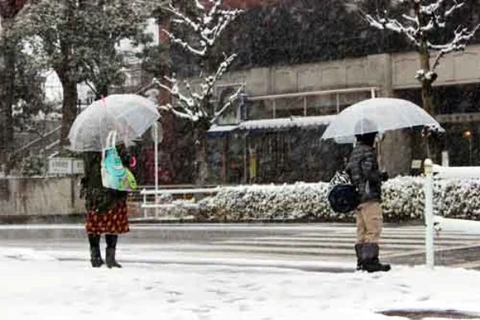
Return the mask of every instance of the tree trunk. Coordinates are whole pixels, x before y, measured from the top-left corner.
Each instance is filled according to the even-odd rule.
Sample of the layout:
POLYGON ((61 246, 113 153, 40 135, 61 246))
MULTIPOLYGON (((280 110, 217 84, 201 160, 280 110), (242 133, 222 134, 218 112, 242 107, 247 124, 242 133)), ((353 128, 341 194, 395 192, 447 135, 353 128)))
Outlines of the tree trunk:
POLYGON ((8 24, 4 22, 3 27, 5 33, 2 40, 3 52, 3 57, 0 56, 0 162, 7 164, 6 168, 7 173, 10 170, 8 162, 10 152, 13 151, 14 141, 14 131, 12 115, 12 107, 14 103, 15 89, 15 64, 16 60, 15 55, 15 45, 11 38, 8 35, 8 24))
POLYGON ((69 70, 68 72, 62 73, 58 73, 63 89, 62 119, 61 137, 60 144, 62 148, 69 145, 68 136, 71 126, 75 119, 77 115, 77 100, 78 96, 77 89, 77 83, 74 70, 69 70))
MULTIPOLYGON (((420 41, 419 52, 420 66, 422 73, 417 75, 417 79, 418 79, 422 86, 422 97, 423 107, 425 111, 432 115, 434 114, 434 110, 432 102, 432 84, 435 79, 428 74, 432 71, 430 64, 430 53, 428 49, 427 42, 428 39, 426 34, 422 33, 419 40, 420 41)), ((425 26, 429 23, 429 19, 421 9, 421 5, 422 5, 420 1, 413 1, 413 8, 418 21, 419 21, 420 26, 425 26)))
MULTIPOLYGON (((419 51, 420 67, 420 73, 417 74, 417 79, 421 85, 422 104, 425 111, 434 117, 435 109, 432 101, 433 87, 432 85, 436 78, 430 65, 430 53, 427 44, 427 37, 425 34, 421 34, 419 51)), ((424 136, 421 142, 422 148, 424 150, 420 156, 420 159, 427 157, 431 159, 435 162, 438 160, 436 156, 436 144, 429 131, 424 131, 424 136)), ((421 5, 420 1, 414 1, 414 10, 420 25, 425 27, 428 23, 428 18, 421 10, 421 5)))
POLYGON ((422 101, 424 110, 428 113, 432 115, 434 114, 434 107, 432 101, 433 88, 432 87, 433 80, 426 76, 428 72, 431 72, 430 68, 429 53, 425 43, 420 48, 419 52, 420 60, 421 70, 423 70, 424 74, 423 76, 419 76, 419 80, 422 86, 422 101))
MULTIPOLYGON (((208 127, 207 127, 201 123, 197 123, 194 132, 195 154, 195 183, 198 185, 205 185, 207 181, 208 177, 207 151, 207 133, 208 127)), ((202 123, 202 120, 198 121, 202 123)))
MULTIPOLYGON (((63 93, 62 116, 62 122, 60 142, 61 152, 64 152, 65 147, 69 145, 68 136, 71 126, 77 115, 77 106, 78 100, 77 84, 78 80, 77 71, 78 66, 75 57, 75 46, 70 37, 62 37, 59 44, 60 46, 61 60, 58 64, 54 66, 58 76, 62 84, 63 93)), ((72 27, 72 32, 75 33, 75 21, 74 16, 77 9, 76 2, 66 1, 65 12, 67 24, 72 27)))

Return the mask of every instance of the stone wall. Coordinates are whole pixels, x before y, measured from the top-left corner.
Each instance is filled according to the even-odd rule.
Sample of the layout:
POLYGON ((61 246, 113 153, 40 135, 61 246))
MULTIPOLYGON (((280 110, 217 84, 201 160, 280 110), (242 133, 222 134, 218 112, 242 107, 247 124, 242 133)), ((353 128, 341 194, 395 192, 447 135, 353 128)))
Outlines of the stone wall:
POLYGON ((84 212, 84 203, 79 197, 79 186, 77 178, 62 177, 60 178, 16 178, 0 179, 0 217, 45 216, 79 214, 84 212))

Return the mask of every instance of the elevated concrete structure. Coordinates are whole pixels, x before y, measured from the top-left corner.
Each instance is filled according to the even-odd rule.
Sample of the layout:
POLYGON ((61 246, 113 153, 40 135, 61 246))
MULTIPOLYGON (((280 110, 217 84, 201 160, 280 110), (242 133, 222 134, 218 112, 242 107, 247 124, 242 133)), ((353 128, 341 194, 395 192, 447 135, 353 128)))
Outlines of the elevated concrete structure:
MULTIPOLYGON (((420 89, 420 84, 415 78, 416 73, 420 66, 417 52, 406 52, 408 53, 379 54, 356 58, 315 63, 260 68, 231 72, 225 75, 222 81, 222 86, 231 83, 246 83, 246 93, 251 97, 280 94, 360 87, 375 87, 379 89, 377 94, 384 97, 395 96, 395 90, 420 89)), ((437 70, 438 76, 435 86, 443 86, 473 83, 480 83, 480 45, 469 45, 464 52, 453 53, 443 57, 437 70)), ((393 175, 409 173, 411 162, 415 156, 412 153, 412 137, 408 132, 396 131, 387 134, 381 146, 381 165, 393 175)), ((456 122, 460 115, 436 115, 439 121, 446 122, 456 122)), ((466 119, 478 119, 477 114, 470 114, 466 119)))
MULTIPOLYGON (((410 88, 421 88, 415 77, 416 71, 420 68, 418 53, 414 52, 403 53, 371 55, 364 57, 315 63, 284 66, 275 66, 267 68, 255 68, 247 70, 231 72, 224 76, 222 83, 246 83, 246 90, 251 96, 310 91, 356 87, 379 87, 383 96, 391 96, 394 90, 410 88)), ((439 76, 434 86, 447 85, 453 85, 480 82, 480 45, 471 45, 463 52, 453 53, 443 57, 437 71, 439 76)))

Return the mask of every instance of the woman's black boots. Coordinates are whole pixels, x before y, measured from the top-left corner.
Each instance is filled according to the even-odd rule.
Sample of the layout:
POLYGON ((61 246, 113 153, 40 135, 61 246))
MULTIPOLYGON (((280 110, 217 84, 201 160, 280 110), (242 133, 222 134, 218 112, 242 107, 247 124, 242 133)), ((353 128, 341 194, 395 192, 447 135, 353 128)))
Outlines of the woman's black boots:
POLYGON ((119 235, 106 234, 105 236, 107 248, 106 246, 106 263, 108 268, 117 267, 115 268, 119 268, 123 267, 115 260, 116 247, 118 236, 119 235))
POLYGON ((96 268, 101 267, 104 263, 104 262, 101 256, 100 245, 100 235, 94 234, 88 234, 88 241, 89 239, 91 261, 92 267, 96 268))

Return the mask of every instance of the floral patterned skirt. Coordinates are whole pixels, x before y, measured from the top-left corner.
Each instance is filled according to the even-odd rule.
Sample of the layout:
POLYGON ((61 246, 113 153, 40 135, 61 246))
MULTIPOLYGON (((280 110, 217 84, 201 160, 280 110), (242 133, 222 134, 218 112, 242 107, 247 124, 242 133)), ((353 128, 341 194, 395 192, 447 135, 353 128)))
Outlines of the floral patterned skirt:
POLYGON ((119 202, 116 206, 106 212, 99 214, 93 211, 87 212, 86 223, 86 230, 88 234, 118 234, 125 233, 129 232, 129 225, 127 213, 127 204, 125 200, 119 202))

